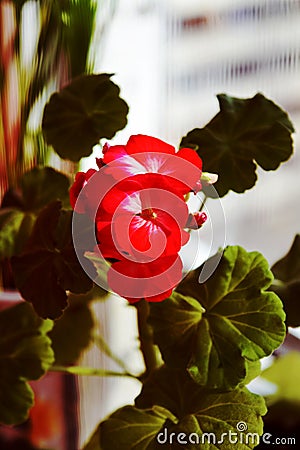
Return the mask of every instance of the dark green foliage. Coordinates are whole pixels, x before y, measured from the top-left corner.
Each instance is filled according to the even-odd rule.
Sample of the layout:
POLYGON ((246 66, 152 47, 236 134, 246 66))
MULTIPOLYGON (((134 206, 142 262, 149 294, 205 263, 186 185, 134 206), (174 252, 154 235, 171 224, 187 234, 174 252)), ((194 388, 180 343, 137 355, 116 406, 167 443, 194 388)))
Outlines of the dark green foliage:
POLYGON ((44 321, 37 317, 30 304, 22 303, 0 312, 0 330, 1 328, 0 340, 0 423, 13 424, 22 422, 27 418, 28 410, 33 404, 33 393, 27 381, 39 379, 51 365, 53 363, 54 357, 51 347, 51 342, 47 334, 52 327, 52 323, 50 320, 44 321))
MULTIPOLYGON (((37 219, 26 247, 22 254, 11 259, 16 284, 24 299, 32 303, 36 311, 41 317, 54 319, 60 316, 67 305, 66 289, 78 294, 86 292, 92 288, 92 281, 83 270, 78 260, 73 246, 71 230, 72 211, 62 211, 60 202, 52 202, 42 210, 37 219)), ((93 266, 91 262, 90 270, 93 274, 93 266)))
MULTIPOLYGON (((282 161, 286 161, 291 156, 293 151, 291 133, 295 132, 286 112, 261 94, 256 94, 253 98, 245 99, 234 98, 224 94, 217 95, 220 106, 220 112, 202 129, 197 128, 189 132, 181 141, 181 147, 191 147, 196 149, 203 162, 204 170, 210 172, 218 174, 219 178, 215 186, 218 194, 221 198, 230 190, 241 193, 254 186, 257 178, 256 172, 257 164, 265 170, 276 170, 282 161)), ((215 194, 208 189, 207 194, 213 196, 215 194)))
POLYGON ((119 97, 120 88, 110 80, 111 75, 105 74, 93 75, 84 75, 77 78, 58 93, 53 94, 45 108, 43 119, 43 132, 46 140, 62 158, 66 158, 74 161, 78 161, 82 158, 91 154, 93 146, 98 143, 101 138, 106 138, 111 139, 115 133, 125 127, 127 120, 128 107, 125 101, 119 97))

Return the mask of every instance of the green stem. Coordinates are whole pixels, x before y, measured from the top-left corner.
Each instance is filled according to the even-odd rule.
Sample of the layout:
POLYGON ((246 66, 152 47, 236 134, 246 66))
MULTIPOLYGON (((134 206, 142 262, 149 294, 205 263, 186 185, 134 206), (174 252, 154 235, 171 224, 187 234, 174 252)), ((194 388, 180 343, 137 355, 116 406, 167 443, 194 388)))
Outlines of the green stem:
POLYGON ((209 197, 204 194, 204 199, 203 197, 202 203, 199 209, 199 211, 200 213, 203 209, 208 198, 209 197))
POLYGON ((63 366, 55 366, 55 365, 50 368, 50 371, 55 372, 60 372, 77 375, 86 376, 104 376, 125 377, 129 377, 133 378, 138 379, 138 377, 128 372, 120 372, 112 371, 101 369, 97 369, 89 367, 77 366, 71 366, 67 367, 63 366))
POLYGON ((97 334, 98 335, 94 335, 94 339, 93 339, 98 348, 103 352, 113 361, 121 368, 126 372, 128 373, 128 371, 124 362, 116 355, 114 353, 103 338, 103 337, 97 334))
POLYGON ((153 343, 152 331, 150 327, 147 322, 148 317, 149 313, 149 304, 143 299, 134 305, 137 310, 137 318, 139 335, 140 343, 140 349, 143 356, 146 369, 144 376, 149 375, 151 371, 160 365, 156 349, 153 343))
POLYGON ((272 280, 272 285, 270 286, 279 287, 284 287, 285 285, 286 284, 282 281, 278 279, 274 278, 273 282, 272 280))

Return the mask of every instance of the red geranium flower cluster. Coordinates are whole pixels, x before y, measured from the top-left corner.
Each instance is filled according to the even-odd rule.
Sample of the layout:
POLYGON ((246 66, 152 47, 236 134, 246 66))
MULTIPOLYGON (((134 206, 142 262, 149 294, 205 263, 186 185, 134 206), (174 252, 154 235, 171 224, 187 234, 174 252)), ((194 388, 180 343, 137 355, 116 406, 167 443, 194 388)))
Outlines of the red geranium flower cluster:
POLYGON ((185 198, 190 191, 198 192, 201 188, 202 161, 194 150, 187 148, 180 149, 176 154, 174 147, 158 139, 142 135, 131 137, 126 145, 110 146, 106 144, 103 150, 103 158, 97 160, 98 170, 90 169, 87 173, 79 172, 70 191, 71 204, 76 212, 89 214, 95 222, 98 251, 111 265, 107 275, 108 286, 115 292, 134 303, 144 297, 147 301, 161 301, 169 296, 182 277, 182 265, 178 252, 189 241, 189 234, 184 228, 197 228, 203 224, 206 218, 205 214, 193 216, 189 213, 185 198))

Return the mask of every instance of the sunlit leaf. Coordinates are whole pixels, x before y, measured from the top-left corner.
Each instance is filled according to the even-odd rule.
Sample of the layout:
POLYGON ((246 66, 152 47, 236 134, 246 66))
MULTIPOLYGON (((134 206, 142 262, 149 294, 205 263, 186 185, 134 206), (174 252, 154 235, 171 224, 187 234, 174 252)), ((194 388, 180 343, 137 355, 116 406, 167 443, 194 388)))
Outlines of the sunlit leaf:
POLYGON ((300 235, 296 235, 293 243, 288 253, 280 260, 272 266, 272 271, 275 277, 275 279, 272 288, 282 300, 284 305, 287 316, 286 321, 289 326, 295 327, 300 325, 300 304, 299 300, 300 296, 300 235))
MULTIPOLYGON (((84 293, 92 289, 92 281, 82 268, 78 260, 72 241, 71 224, 72 212, 61 210, 61 202, 55 202, 50 204, 42 210, 37 219, 25 251, 12 259, 12 264, 16 286, 20 291, 24 299, 32 303, 36 311, 41 317, 54 319, 60 316, 67 305, 67 297, 66 290, 76 293, 84 293)), ((94 268, 91 262, 89 273, 93 273, 94 268)))
MULTIPOLYGON (((217 95, 220 107, 220 112, 203 128, 197 128, 189 132, 181 141, 181 147, 194 147, 202 159, 204 170, 210 172, 218 174, 218 181, 214 186, 221 197, 231 190, 240 193, 254 186, 257 178, 256 172, 257 164, 265 170, 274 170, 291 156, 293 151, 291 134, 295 130, 286 112, 274 103, 266 98, 261 94, 256 94, 253 98, 243 99, 235 98, 224 94, 217 95)), ((207 194, 214 196, 208 189, 207 194)))
POLYGON ((300 353, 295 351, 286 354, 275 360, 272 365, 263 371, 261 375, 264 378, 278 386, 276 392, 268 397, 268 402, 273 403, 280 401, 287 401, 297 403, 300 405, 300 386, 299 382, 300 378, 300 353))
POLYGON ((58 93, 53 94, 45 108, 43 119, 43 130, 45 138, 48 144, 52 145, 57 153, 63 158, 69 159, 73 161, 78 161, 83 157, 91 154, 93 146, 98 143, 101 138, 106 138, 111 139, 115 133, 125 127, 127 120, 128 107, 125 101, 119 97, 119 87, 110 80, 111 75, 105 74, 97 75, 84 75, 75 79, 58 93))
POLYGON ((176 420, 174 416, 167 410, 161 407, 156 406, 150 409, 144 410, 139 409, 132 406, 125 406, 114 413, 105 421, 101 424, 89 443, 87 445, 84 450, 109 450, 114 449, 123 450, 134 449, 139 450, 154 449, 158 449, 159 445, 155 439, 157 434, 166 422, 176 420))
POLYGON ((33 393, 26 381, 31 380, 35 380, 41 377, 54 361, 54 356, 51 347, 51 342, 47 334, 50 330, 52 326, 51 320, 44 321, 37 317, 30 305, 24 302, 6 310, 0 312, 0 327, 1 331, 0 340, 0 422, 8 424, 20 423, 27 418, 28 411, 33 402, 33 393))
POLYGON ((153 327, 154 341, 159 347, 166 363, 171 366, 188 368, 189 372, 199 384, 215 388, 219 387, 232 388, 247 378, 247 366, 250 361, 256 361, 269 354, 281 344, 285 335, 284 314, 280 300, 273 292, 266 291, 272 280, 272 275, 267 262, 259 252, 247 252, 239 246, 226 247, 217 269, 205 283, 200 284, 198 280, 201 268, 191 272, 187 276, 180 284, 170 298, 160 303, 150 305, 150 323, 153 327))

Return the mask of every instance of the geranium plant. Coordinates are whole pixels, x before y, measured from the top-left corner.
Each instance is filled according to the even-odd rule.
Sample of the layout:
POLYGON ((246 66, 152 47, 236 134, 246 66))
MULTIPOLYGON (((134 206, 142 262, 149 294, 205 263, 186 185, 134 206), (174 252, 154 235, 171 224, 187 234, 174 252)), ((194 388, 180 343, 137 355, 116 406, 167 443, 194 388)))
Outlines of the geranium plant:
MULTIPOLYGON (((222 248, 196 269, 184 269, 180 250, 187 245, 193 232, 201 240, 201 230, 211 218, 205 202, 214 201, 232 191, 241 193, 254 187, 257 178, 256 169, 275 170, 292 155, 292 134, 294 129, 285 111, 261 94, 248 99, 237 99, 224 94, 218 96, 220 111, 205 127, 192 130, 183 137, 177 148, 155 137, 141 135, 131 136, 123 146, 108 143, 120 129, 125 127, 128 108, 110 74, 88 74, 77 77, 51 96, 43 112, 42 126, 45 145, 52 146, 61 158, 75 162, 91 154, 95 145, 97 169, 81 170, 73 177, 49 167, 38 165, 17 178, 3 196, 0 217, 0 254, 3 288, 17 288, 25 302, 0 312, 0 422, 11 425, 24 422, 35 402, 29 382, 55 370, 76 374, 88 374, 89 370, 75 365, 80 355, 92 343, 94 322, 89 305, 113 291, 123 297, 136 309, 141 349, 146 369, 135 377, 141 383, 141 392, 131 405, 120 408, 104 420, 86 445, 85 450, 177 448, 202 449, 225 448, 243 449, 256 447, 263 432, 263 417, 267 411, 264 398, 249 391, 246 385, 260 374, 260 359, 275 352, 286 336, 285 314, 281 299, 286 304, 290 326, 299 325, 298 314, 290 313, 299 288, 299 236, 286 257, 270 269, 265 257, 257 251, 248 252, 238 245, 222 248), (198 198, 199 210, 191 210, 189 198, 198 198)), ((119 373, 107 373, 100 368, 89 373, 101 376, 115 376, 119 373)), ((190 248, 193 263, 199 248, 190 248)))

